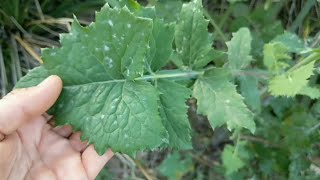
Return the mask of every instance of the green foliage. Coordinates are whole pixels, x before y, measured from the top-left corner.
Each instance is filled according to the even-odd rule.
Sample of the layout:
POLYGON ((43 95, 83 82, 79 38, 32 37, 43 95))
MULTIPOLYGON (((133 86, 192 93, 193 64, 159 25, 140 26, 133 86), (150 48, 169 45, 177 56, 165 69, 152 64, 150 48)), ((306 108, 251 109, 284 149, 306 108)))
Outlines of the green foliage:
POLYGON ((215 57, 216 53, 212 48, 212 36, 208 32, 207 28, 209 21, 204 18, 202 10, 202 5, 201 1, 195 1, 183 6, 180 15, 180 21, 177 23, 175 33, 175 41, 177 57, 178 58, 176 64, 182 68, 181 66, 188 66, 193 69, 197 69, 201 68, 207 64, 215 57))
POLYGON ((237 155, 234 151, 235 151, 235 147, 231 146, 232 145, 227 145, 224 149, 223 153, 222 154, 222 161, 224 166, 226 170, 226 175, 229 175, 235 172, 236 172, 245 165, 242 161, 237 155))
POLYGON ((229 130, 236 129, 243 127, 249 129, 253 134, 255 130, 255 124, 253 120, 252 114, 245 105, 243 101, 243 97, 239 94, 237 92, 234 84, 230 83, 228 77, 229 75, 226 69, 221 68, 219 69, 215 69, 207 72, 195 82, 193 96, 197 99, 198 111, 200 114, 207 115, 210 123, 213 128, 226 124, 229 130), (235 113, 238 116, 234 116, 235 113))
POLYGON ((188 158, 182 159, 180 155, 176 152, 171 154, 170 154, 162 163, 159 167, 159 171, 162 175, 167 177, 170 180, 182 179, 183 175, 184 175, 190 171, 193 170, 193 165, 192 161, 190 157, 188 158))
POLYGON ((229 67, 233 70, 237 70, 242 69, 248 66, 253 57, 250 56, 251 46, 251 42, 252 40, 249 29, 245 28, 241 28, 235 33, 233 33, 233 37, 230 41, 226 43, 228 47, 228 57, 229 67))
POLYGON ((289 64, 284 61, 292 59, 288 53, 288 47, 281 43, 276 42, 274 43, 269 43, 264 45, 264 52, 263 50, 264 57, 263 61, 265 66, 273 73, 278 74, 282 72, 285 68, 289 67, 289 64))
MULTIPOLYGON (((213 10, 208 6, 211 2, 207 1, 204 8, 200 0, 188 2, 163 0, 156 1, 150 0, 147 6, 143 6, 133 0, 124 0, 120 1, 108 0, 111 7, 106 5, 96 15, 96 22, 84 28, 75 19, 70 33, 61 35, 60 39, 62 47, 42 50, 44 64, 28 73, 15 87, 19 88, 34 86, 50 75, 55 74, 60 76, 64 83, 62 94, 56 103, 48 112, 55 116, 57 125, 71 124, 75 131, 82 131, 82 139, 94 145, 99 154, 104 153, 107 148, 134 156, 138 151, 170 148, 176 150, 166 158, 156 170, 169 179, 205 179, 225 177, 225 179, 319 179, 319 139, 320 97, 318 68, 320 56, 318 45, 318 36, 307 36, 311 29, 300 27, 303 37, 292 32, 285 32, 283 26, 285 17, 279 19, 288 8, 288 2, 259 2, 231 1, 220 4, 224 11, 217 6, 213 10)), ((157 173, 147 169, 146 173, 157 173)), ((314 22, 312 17, 307 21, 314 22)))
POLYGON ((269 89, 272 95, 277 96, 286 96, 290 97, 294 96, 300 92, 300 90, 308 84, 308 80, 313 73, 315 60, 311 62, 296 69, 274 77, 270 82, 269 89))

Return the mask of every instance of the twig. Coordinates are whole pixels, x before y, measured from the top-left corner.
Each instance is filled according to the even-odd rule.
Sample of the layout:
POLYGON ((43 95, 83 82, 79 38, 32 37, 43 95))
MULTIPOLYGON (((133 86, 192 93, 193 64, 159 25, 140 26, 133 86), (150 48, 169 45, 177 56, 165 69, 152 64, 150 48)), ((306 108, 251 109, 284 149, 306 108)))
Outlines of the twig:
POLYGON ((15 38, 20 44, 22 46, 26 49, 27 52, 41 64, 43 63, 43 61, 40 57, 27 42, 23 41, 20 37, 16 36, 15 37, 15 38))
POLYGON ((204 159, 192 153, 189 154, 193 157, 192 158, 201 163, 211 168, 213 168, 214 166, 218 166, 221 164, 218 162, 213 160, 209 161, 206 159, 204 159))
POLYGON ((153 180, 156 179, 151 176, 151 174, 150 176, 146 170, 141 164, 138 160, 134 160, 135 164, 137 165, 139 169, 145 177, 146 178, 148 179, 146 180, 153 180))
POLYGON ((217 24, 215 20, 211 16, 208 11, 204 9, 203 12, 204 10, 204 14, 207 19, 209 19, 210 23, 212 24, 216 31, 221 37, 223 41, 227 41, 227 40, 226 36, 225 36, 220 28, 217 24))
POLYGON ((2 47, 0 43, 0 63, 1 79, 1 97, 4 97, 6 94, 6 90, 7 78, 6 74, 4 61, 2 51, 2 47))
MULTIPOLYGON (((39 20, 34 20, 28 23, 27 25, 30 26, 28 25, 41 24, 61 24, 65 25, 73 22, 75 20, 72 18, 47 18, 49 19, 39 20)), ((82 20, 78 20, 81 24, 88 25, 90 24, 90 22, 82 20)))
POLYGON ((240 138, 240 139, 249 141, 254 142, 255 142, 267 145, 274 148, 281 148, 281 145, 270 142, 264 139, 258 137, 245 135, 241 135, 240 138))
POLYGON ((44 20, 44 16, 39 2, 38 0, 34 0, 36 5, 37 10, 39 14, 40 19, 43 20, 44 20))

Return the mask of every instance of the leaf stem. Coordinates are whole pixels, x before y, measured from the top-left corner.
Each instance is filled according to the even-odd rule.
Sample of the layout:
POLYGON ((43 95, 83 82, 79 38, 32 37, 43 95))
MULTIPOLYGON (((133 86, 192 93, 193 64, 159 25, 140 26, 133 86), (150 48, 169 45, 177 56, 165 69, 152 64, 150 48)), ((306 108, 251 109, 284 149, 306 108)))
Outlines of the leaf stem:
POLYGON ((213 18, 209 13, 208 11, 204 9, 203 11, 206 18, 209 19, 210 23, 212 24, 215 29, 218 35, 219 34, 221 36, 222 40, 226 42, 228 40, 220 28, 217 24, 215 20, 213 18))
POLYGON ((173 73, 167 74, 159 74, 149 75, 141 77, 136 78, 133 80, 151 80, 160 79, 177 78, 189 78, 187 79, 195 78, 200 75, 204 74, 205 71, 188 71, 186 72, 173 73))
POLYGON ((301 61, 296 64, 291 68, 286 72, 291 72, 306 64, 311 63, 309 62, 315 61, 320 59, 320 53, 315 53, 317 52, 313 53, 307 57, 305 58, 301 61))

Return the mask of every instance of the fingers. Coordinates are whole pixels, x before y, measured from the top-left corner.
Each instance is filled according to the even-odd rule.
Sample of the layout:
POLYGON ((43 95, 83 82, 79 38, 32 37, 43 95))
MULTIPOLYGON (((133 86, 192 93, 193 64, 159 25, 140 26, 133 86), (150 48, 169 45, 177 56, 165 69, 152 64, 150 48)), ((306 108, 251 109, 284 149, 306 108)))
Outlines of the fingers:
POLYGON ((101 170, 105 165, 113 156, 114 155, 112 151, 109 149, 104 155, 100 156, 98 155, 94 149, 93 145, 91 145, 83 152, 82 157, 82 161, 85 169, 87 173, 89 179, 92 180, 98 175, 101 170))
POLYGON ((82 142, 80 138, 81 134, 81 132, 77 132, 73 134, 72 134, 70 138, 69 139, 70 142, 72 146, 75 150, 79 152, 83 152, 86 148, 88 143, 87 142, 87 141, 82 142))
POLYGON ((68 125, 64 125, 66 126, 61 126, 53 128, 52 130, 59 135, 65 138, 67 138, 71 135, 73 131, 72 132, 72 127, 68 125))
POLYGON ((60 94, 62 87, 62 83, 61 79, 57 76, 50 76, 45 80, 37 86, 29 88, 21 89, 16 89, 6 96, 0 101, 0 132, 6 135, 10 134, 17 129, 24 123, 33 118, 42 114, 50 108, 54 103, 57 99, 60 94))

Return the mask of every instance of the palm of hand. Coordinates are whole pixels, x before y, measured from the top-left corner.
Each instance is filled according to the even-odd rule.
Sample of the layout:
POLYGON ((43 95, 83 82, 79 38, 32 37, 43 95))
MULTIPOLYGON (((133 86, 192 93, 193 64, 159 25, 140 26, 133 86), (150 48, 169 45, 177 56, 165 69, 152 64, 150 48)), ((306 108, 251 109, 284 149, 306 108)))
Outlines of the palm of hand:
MULTIPOLYGON (((92 145, 87 147, 86 143, 80 141, 80 133, 74 133, 73 135, 70 127, 66 126, 58 128, 53 128, 48 123, 45 117, 40 115, 36 116, 22 107, 12 117, 25 119, 23 120, 28 122, 23 124, 23 125, 11 132, 4 127, 9 127, 8 124, 15 125, 15 118, 10 122, 3 123, 6 117, 5 112, 0 111, 0 132, 7 136, 0 143, 0 179, 44 179, 48 180, 55 179, 75 179, 79 180, 84 179, 94 179, 105 164, 112 156, 114 154, 109 150, 104 156, 99 156, 95 151, 92 145)), ((0 104, 0 108, 5 103, 0 104)), ((16 94, 21 94, 20 92, 16 94)))

